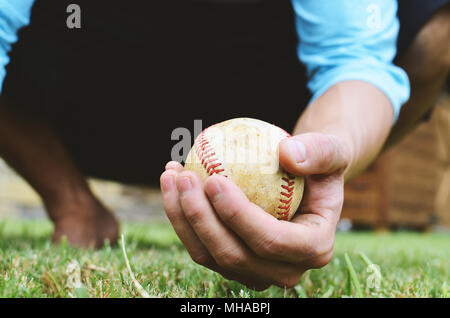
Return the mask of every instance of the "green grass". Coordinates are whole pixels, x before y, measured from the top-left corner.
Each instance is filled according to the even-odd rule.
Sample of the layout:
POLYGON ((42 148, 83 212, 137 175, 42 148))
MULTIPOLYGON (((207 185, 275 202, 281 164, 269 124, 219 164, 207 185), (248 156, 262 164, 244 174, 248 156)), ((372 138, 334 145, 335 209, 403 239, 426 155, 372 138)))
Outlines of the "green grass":
MULTIPOLYGON (((252 291, 235 282, 226 281, 221 276, 193 263, 168 224, 123 224, 122 229, 125 236, 128 255, 135 277, 150 295, 160 297, 387 297, 450 297, 450 234, 389 233, 349 233, 337 235, 335 254, 329 265, 319 270, 311 270, 304 275, 300 284, 294 290, 272 287, 262 292, 252 291), (381 275, 376 275, 379 267, 381 275)), ((51 223, 44 221, 0 220, 0 297, 139 297, 128 273, 120 247, 106 247, 97 251, 72 248, 66 244, 54 245, 50 244, 51 223)))

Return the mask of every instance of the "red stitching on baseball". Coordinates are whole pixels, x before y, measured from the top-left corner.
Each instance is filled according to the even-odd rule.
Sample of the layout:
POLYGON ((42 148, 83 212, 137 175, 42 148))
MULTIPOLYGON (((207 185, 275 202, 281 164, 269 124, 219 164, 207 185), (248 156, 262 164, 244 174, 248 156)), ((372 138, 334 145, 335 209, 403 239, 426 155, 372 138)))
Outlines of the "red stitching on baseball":
MULTIPOLYGON (((282 191, 281 189, 280 195, 281 193, 280 202, 280 206, 277 208, 282 210, 278 212, 278 218, 287 221, 289 216, 294 188, 295 180, 294 182, 295 176, 292 175, 287 173, 287 176, 282 178, 282 181, 286 183, 281 185, 282 191)), ((286 137, 291 137, 291 134, 290 134, 283 129, 277 126, 279 129, 283 131, 286 135, 286 137)))
MULTIPOLYGON (((221 163, 215 161, 219 160, 216 155, 211 146, 206 138, 205 133, 207 129, 205 129, 197 138, 195 142, 195 147, 196 153, 206 171, 210 176, 214 174, 223 174, 224 170, 221 163)), ((295 187, 295 176, 290 174, 286 173, 286 177, 283 177, 282 180, 285 184, 281 185, 280 197, 278 209, 278 219, 285 220, 287 221, 289 216, 291 205, 293 192, 295 187)), ((286 138, 292 136, 281 128, 277 127, 280 129, 286 134, 286 138)), ((216 125, 210 126, 212 127, 216 125)))
POLYGON ((196 153, 206 171, 210 176, 214 174, 223 174, 224 170, 221 163, 215 161, 219 160, 216 155, 211 146, 206 138, 205 133, 206 130, 204 130, 195 141, 196 148, 196 153))
POLYGON ((280 192, 281 197, 280 198, 280 204, 278 207, 281 211, 278 212, 278 218, 282 220, 286 220, 287 221, 289 216, 294 188, 295 180, 294 182, 295 176, 291 175, 292 174, 287 174, 287 176, 282 178, 282 182, 286 183, 281 185, 282 190, 280 192))

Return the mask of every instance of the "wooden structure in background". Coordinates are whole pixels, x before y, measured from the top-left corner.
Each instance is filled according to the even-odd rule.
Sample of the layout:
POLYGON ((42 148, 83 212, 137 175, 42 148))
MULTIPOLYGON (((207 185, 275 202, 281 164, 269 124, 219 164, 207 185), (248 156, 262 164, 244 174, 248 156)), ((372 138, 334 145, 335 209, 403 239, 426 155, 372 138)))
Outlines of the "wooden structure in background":
POLYGON ((439 188, 435 200, 435 204, 436 220, 437 224, 447 227, 450 227, 450 155, 450 97, 448 97, 448 101, 446 104, 443 100, 437 109, 437 113, 435 117, 437 132, 437 146, 438 150, 437 154, 440 168, 442 171, 439 188))
POLYGON ((342 217, 350 219, 355 226, 383 229, 399 227, 405 228, 424 229, 437 225, 450 228, 450 97, 447 96, 441 100, 431 120, 421 125, 399 144, 381 156, 366 172, 345 186, 345 199, 342 217))

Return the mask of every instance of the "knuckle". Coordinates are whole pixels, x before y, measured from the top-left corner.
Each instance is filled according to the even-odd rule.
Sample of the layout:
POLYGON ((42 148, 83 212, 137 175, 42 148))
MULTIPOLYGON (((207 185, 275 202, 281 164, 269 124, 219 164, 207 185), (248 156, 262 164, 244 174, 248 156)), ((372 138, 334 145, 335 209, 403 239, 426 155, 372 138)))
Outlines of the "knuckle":
POLYGON ((312 150, 311 155, 314 159, 314 164, 315 168, 319 171, 326 171, 331 165, 331 163, 334 159, 334 152, 333 145, 328 138, 324 135, 319 135, 315 136, 308 148, 312 150))
POLYGON ((208 267, 209 267, 214 263, 212 259, 209 255, 201 253, 202 254, 195 254, 191 255, 191 259, 196 263, 203 266, 208 267))
POLYGON ((310 260, 315 260, 328 255, 332 256, 334 248, 334 232, 331 227, 326 226, 322 228, 322 231, 313 237, 311 237, 311 240, 305 244, 302 248, 303 259, 307 262, 310 260), (319 234, 324 232, 326 234, 319 234))
POLYGON ((169 204, 164 204, 164 210, 168 218, 171 222, 172 224, 179 221, 180 220, 180 216, 182 216, 182 213, 180 209, 173 205, 169 204))
POLYGON ((194 205, 187 208, 185 206, 184 209, 183 209, 185 217, 187 218, 190 223, 197 221, 202 215, 203 213, 202 209, 194 205))
POLYGON ((336 136, 332 135, 325 135, 320 137, 317 144, 319 156, 318 164, 321 169, 329 169, 330 167, 334 167, 343 170, 347 167, 351 160, 350 156, 350 152, 347 144, 346 144, 340 139, 336 136))
POLYGON ((280 239, 279 240, 279 235, 273 235, 275 236, 261 240, 261 243, 256 246, 255 249, 255 253, 259 256, 265 258, 272 258, 282 254, 284 249, 280 239))
POLYGON ((328 142, 322 142, 321 149, 321 164, 324 168, 329 166, 329 163, 333 161, 335 159, 334 156, 335 155, 333 147, 331 142, 327 141, 328 142))
POLYGON ((334 145, 334 152, 336 155, 337 160, 339 160, 339 165, 342 170, 344 170, 350 164, 351 160, 351 153, 349 145, 344 142, 336 137, 334 136, 333 135, 332 141, 334 145))
POLYGON ((320 153, 322 158, 331 158, 333 153, 334 147, 334 145, 329 136, 325 135, 320 135, 320 136, 316 141, 316 145, 317 149, 320 153))
POLYGON ((228 224, 233 224, 233 221, 237 219, 236 217, 239 213, 239 211, 235 208, 231 207, 227 208, 222 207, 220 215, 224 222, 228 224))
POLYGON ((169 206, 165 205, 164 208, 165 213, 166 211, 167 218, 168 216, 169 220, 171 220, 176 217, 177 213, 177 211, 173 208, 169 206))
POLYGON ((238 268, 242 267, 245 261, 245 257, 242 253, 235 251, 229 252, 231 251, 227 251, 220 254, 216 257, 216 261, 218 265, 224 268, 232 268, 230 269, 238 268))
POLYGON ((316 269, 321 268, 327 265, 331 260, 333 256, 333 252, 331 252, 316 258, 311 262, 311 267, 316 269))
POLYGON ((328 248, 324 248, 323 246, 315 245, 313 246, 312 246, 310 250, 310 254, 313 258, 317 258, 321 256, 324 252, 326 250, 328 250, 328 248))
POLYGON ((321 254, 321 250, 318 245, 312 244, 309 245, 304 247, 303 251, 302 251, 305 258, 306 259, 314 259, 320 256, 321 254))

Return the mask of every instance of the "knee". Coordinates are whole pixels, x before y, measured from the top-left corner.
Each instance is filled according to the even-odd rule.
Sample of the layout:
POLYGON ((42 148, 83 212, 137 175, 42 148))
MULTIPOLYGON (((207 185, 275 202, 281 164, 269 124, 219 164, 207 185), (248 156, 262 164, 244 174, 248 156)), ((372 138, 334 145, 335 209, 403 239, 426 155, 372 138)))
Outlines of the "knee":
POLYGON ((402 60, 402 65, 411 77, 428 81, 435 79, 440 75, 444 76, 449 73, 450 69, 450 3, 435 13, 419 32, 411 45, 405 54, 402 60))

